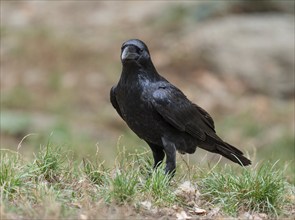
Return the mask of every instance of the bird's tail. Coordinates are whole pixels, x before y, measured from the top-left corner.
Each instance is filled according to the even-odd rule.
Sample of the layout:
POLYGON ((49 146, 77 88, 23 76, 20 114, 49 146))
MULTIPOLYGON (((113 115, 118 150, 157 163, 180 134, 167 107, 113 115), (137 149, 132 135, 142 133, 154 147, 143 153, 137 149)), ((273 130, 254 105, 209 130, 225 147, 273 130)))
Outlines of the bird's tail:
POLYGON ((230 160, 236 163, 237 163, 242 166, 246 166, 251 164, 251 161, 245 157, 244 157, 242 152, 233 146, 225 142, 221 142, 223 143, 216 143, 216 149, 217 153, 218 153, 230 160))

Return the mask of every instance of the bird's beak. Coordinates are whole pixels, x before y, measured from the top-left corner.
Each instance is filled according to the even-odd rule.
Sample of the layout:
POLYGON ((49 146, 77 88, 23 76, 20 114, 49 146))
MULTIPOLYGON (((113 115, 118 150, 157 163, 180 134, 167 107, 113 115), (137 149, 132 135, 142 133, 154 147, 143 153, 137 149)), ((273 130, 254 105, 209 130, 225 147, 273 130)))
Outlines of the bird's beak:
POLYGON ((139 54, 137 52, 135 47, 131 45, 132 46, 128 46, 123 49, 122 53, 121 58, 123 61, 126 60, 137 60, 139 58, 139 54))

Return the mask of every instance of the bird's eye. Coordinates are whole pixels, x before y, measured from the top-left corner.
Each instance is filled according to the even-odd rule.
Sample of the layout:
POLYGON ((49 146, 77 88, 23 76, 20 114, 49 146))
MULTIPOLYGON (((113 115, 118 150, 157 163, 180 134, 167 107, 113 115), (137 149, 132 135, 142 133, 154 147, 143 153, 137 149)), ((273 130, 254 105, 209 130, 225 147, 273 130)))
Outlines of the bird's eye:
POLYGON ((136 50, 137 53, 142 53, 144 51, 142 49, 137 47, 136 50))

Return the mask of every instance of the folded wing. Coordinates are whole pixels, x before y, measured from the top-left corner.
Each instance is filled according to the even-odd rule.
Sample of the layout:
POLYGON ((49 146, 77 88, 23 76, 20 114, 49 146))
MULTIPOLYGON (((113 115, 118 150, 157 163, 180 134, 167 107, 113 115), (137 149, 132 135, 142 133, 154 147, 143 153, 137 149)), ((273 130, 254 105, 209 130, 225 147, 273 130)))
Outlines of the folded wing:
POLYGON ((198 139, 204 141, 206 140, 206 135, 211 133, 215 134, 214 123, 211 117, 205 110, 188 100, 186 96, 177 88, 171 85, 159 87, 153 94, 152 104, 158 113, 169 123, 177 129, 181 131, 186 132, 198 139))

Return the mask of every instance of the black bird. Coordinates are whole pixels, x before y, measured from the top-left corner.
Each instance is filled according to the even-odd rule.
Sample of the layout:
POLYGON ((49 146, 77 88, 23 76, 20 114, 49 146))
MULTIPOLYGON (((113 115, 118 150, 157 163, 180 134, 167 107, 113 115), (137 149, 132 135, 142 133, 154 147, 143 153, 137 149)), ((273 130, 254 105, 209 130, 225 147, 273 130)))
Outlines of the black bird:
POLYGON ((203 109, 189 100, 179 89, 170 83, 157 72, 152 62, 149 51, 145 43, 137 39, 132 39, 123 43, 121 50, 122 73, 119 82, 111 88, 110 95, 110 99, 113 106, 121 117, 136 135, 147 142, 153 152, 154 162, 154 168, 161 164, 166 154, 166 162, 165 173, 174 175, 176 165, 176 150, 181 153, 187 153, 191 154, 195 152, 197 146, 211 152, 220 154, 230 160, 243 166, 250 165, 251 161, 243 156, 242 152, 233 146, 225 142, 216 134, 213 120, 209 114, 203 109))

